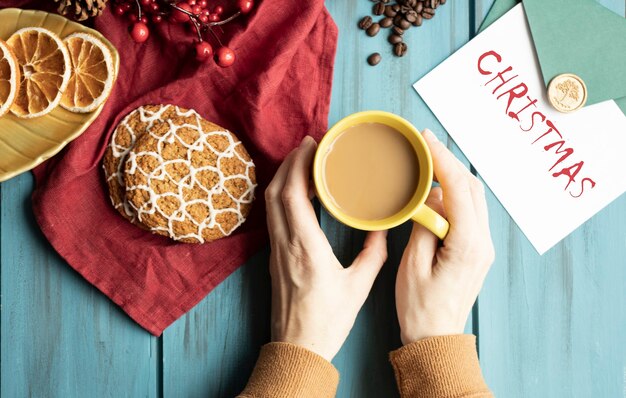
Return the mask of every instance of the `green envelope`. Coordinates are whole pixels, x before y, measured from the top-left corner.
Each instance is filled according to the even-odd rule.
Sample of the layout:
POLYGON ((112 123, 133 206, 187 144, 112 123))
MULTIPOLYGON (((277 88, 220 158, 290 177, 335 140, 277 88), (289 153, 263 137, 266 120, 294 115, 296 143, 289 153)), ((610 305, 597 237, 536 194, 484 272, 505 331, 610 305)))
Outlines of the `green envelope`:
MULTIPOLYGON (((626 115, 626 19, 593 0, 522 0, 546 87, 555 76, 565 73, 572 73, 579 76, 586 84, 588 96, 586 106, 613 99, 626 115)), ((519 0, 496 0, 481 26, 480 30, 484 29, 519 3, 519 0)))

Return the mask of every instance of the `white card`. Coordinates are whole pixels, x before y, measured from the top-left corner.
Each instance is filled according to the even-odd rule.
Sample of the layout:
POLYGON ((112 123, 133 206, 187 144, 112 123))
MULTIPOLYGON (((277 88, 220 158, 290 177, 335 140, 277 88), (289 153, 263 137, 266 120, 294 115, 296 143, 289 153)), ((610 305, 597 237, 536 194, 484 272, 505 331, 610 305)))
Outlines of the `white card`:
POLYGON ((544 253, 626 190, 626 117, 612 100, 589 106, 569 114, 559 113, 549 104, 523 7, 519 4, 415 84, 415 88, 539 253, 544 253))

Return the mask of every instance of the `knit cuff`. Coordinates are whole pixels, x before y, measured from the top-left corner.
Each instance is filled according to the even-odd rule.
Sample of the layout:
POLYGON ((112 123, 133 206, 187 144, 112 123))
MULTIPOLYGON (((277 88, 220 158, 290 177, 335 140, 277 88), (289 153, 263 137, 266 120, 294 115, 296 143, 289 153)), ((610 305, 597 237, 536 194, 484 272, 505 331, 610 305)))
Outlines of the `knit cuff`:
POLYGON ((263 346, 252 374, 244 391, 240 394, 239 398, 291 398, 295 397, 308 398, 330 398, 335 396, 339 380, 339 374, 332 364, 320 356, 302 347, 288 343, 278 343, 274 342, 263 346))
POLYGON ((427 338, 407 345, 389 354, 401 396, 414 398, 427 397, 466 398, 493 397, 483 379, 477 355, 474 335, 452 335, 427 338))

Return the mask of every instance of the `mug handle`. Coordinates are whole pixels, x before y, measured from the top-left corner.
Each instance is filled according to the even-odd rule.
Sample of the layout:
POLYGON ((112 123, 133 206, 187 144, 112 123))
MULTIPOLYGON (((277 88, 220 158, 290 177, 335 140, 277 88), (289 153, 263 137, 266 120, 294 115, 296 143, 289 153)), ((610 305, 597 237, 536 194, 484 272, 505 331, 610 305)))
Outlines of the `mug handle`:
POLYGON ((412 220, 424 226, 442 240, 445 238, 449 230, 449 225, 448 221, 435 211, 426 205, 424 204, 419 207, 414 215, 412 216, 412 220))

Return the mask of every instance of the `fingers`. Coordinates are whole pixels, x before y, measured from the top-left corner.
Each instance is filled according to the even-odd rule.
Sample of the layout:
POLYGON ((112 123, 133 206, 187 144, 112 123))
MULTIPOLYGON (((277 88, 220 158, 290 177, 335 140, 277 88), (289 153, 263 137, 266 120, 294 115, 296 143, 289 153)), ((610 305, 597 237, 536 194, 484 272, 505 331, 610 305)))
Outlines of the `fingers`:
POLYGON ((476 212, 477 222, 480 229, 480 233, 481 237, 480 241, 484 246, 483 248, 485 259, 483 263, 485 267, 485 272, 489 269, 495 258, 495 253, 491 237, 487 205, 484 186, 480 180, 476 179, 477 184, 473 185, 472 193, 474 205, 476 212))
POLYGON ((311 231, 319 230, 319 226, 315 212, 309 197, 309 192, 310 170, 316 148, 316 143, 311 137, 307 136, 303 140, 300 146, 295 152, 294 157, 281 194, 281 198, 287 221, 289 225, 292 238, 295 236, 309 236, 311 231))
POLYGON ((365 240, 361 251, 348 269, 352 276, 356 281, 356 286, 360 289, 365 289, 369 292, 375 279, 387 258, 387 231, 375 231, 368 233, 365 240))
MULTIPOLYGON (((426 228, 418 223, 414 223, 411 235, 403 257, 403 264, 408 267, 419 276, 428 276, 432 272, 433 260, 438 247, 439 239, 431 232, 426 228)), ((441 187, 434 187, 431 191, 426 201, 426 205, 430 207, 441 215, 445 217, 445 212, 443 206, 443 195, 441 187)))
POLYGON ((441 187, 433 187, 430 192, 425 202, 427 206, 434 210, 443 217, 447 219, 447 214, 446 214, 443 202, 443 191, 441 187))
POLYGON ((268 228, 271 242, 278 242, 289 239, 289 229, 284 209, 281 200, 281 194, 287 178, 289 170, 293 162, 295 152, 293 150, 285 159, 278 169, 274 177, 266 189, 265 193, 267 220, 268 228))
MULTIPOLYGON (((439 179, 443 192, 443 199, 444 207, 450 222, 450 232, 444 242, 444 249, 452 253, 481 253, 488 260, 493 257, 493 250, 489 228, 488 211, 485 196, 484 186, 480 180, 471 174, 463 164, 441 143, 437 139, 430 131, 424 131, 424 137, 433 155, 433 168, 439 179)), ((491 261, 477 261, 481 263, 491 263, 491 261)))
POLYGON ((475 182, 471 186, 473 204, 475 209, 477 222, 484 232, 489 232, 489 228, 488 209, 485 196, 485 189, 483 183, 479 180, 475 178, 475 182))
POLYGON ((443 201, 446 212, 451 225, 451 229, 457 229, 461 231, 467 231, 471 230, 472 226, 476 221, 475 209, 474 209, 471 184, 474 177, 465 167, 429 130, 425 130, 423 135, 432 154, 434 172, 443 190, 443 201))
POLYGON ((310 185, 308 191, 308 196, 309 200, 313 200, 314 197, 315 199, 316 194, 315 187, 312 185, 310 185))

